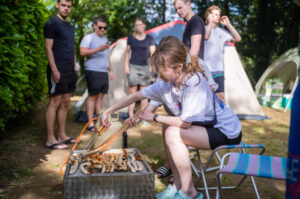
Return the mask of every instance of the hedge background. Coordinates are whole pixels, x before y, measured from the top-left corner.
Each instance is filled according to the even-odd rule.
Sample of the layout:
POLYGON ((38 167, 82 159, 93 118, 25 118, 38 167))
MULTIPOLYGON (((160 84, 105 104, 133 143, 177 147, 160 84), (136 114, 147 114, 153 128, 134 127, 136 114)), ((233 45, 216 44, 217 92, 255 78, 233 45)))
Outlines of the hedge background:
POLYGON ((5 0, 0 0, 0 53, 0 124, 0 128, 4 128, 7 121, 11 118, 16 118, 19 116, 23 116, 40 100, 45 96, 46 83, 45 72, 47 64, 44 51, 43 28, 45 22, 49 15, 49 13, 43 4, 37 0, 23 0, 19 1, 5 0))

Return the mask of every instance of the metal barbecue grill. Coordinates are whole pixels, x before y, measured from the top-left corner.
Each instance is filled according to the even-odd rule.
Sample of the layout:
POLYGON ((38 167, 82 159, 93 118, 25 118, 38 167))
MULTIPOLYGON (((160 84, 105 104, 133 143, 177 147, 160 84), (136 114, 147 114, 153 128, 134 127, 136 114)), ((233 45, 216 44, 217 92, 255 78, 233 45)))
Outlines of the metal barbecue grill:
MULTIPOLYGON (((122 172, 116 171, 112 173, 95 173, 88 175, 82 174, 79 168, 75 173, 71 175, 69 174, 70 166, 68 161, 65 172, 64 177, 64 198, 69 199, 88 199, 92 198, 94 199, 98 198, 109 199, 122 199, 120 198, 129 199, 145 199, 149 198, 153 199, 155 197, 154 184, 154 174, 151 168, 145 160, 142 155, 138 150, 139 149, 131 148, 125 150, 129 153, 136 152, 142 157, 142 161, 144 168, 142 171, 136 172, 122 172)), ((113 153, 122 153, 122 149, 111 149, 104 152, 113 153)), ((86 150, 76 150, 72 153, 81 153, 86 150)))

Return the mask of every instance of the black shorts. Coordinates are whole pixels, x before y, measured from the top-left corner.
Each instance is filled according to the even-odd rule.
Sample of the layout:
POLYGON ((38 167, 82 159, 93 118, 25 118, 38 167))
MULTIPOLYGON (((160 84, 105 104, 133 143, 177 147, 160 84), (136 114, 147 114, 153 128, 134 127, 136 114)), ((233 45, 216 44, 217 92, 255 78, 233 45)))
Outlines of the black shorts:
POLYGON ((213 76, 214 80, 218 85, 218 90, 217 88, 216 93, 223 92, 224 92, 224 75, 215 75, 217 76, 213 76))
POLYGON ((102 93, 106 94, 108 92, 109 86, 109 82, 108 73, 106 72, 102 72, 92 71, 86 70, 86 78, 89 95, 99 95, 97 94, 102 93))
POLYGON ((210 127, 205 127, 207 131, 209 139, 209 142, 211 149, 214 149, 222 145, 235 145, 240 144, 242 136, 242 131, 237 138, 231 139, 227 138, 227 136, 221 132, 218 128, 210 127))
POLYGON ((71 72, 67 74, 63 73, 60 73, 60 81, 57 83, 56 84, 52 76, 52 74, 50 69, 47 70, 47 71, 48 89, 49 95, 52 96, 64 94, 68 93, 72 93, 76 89, 76 85, 78 78, 78 76, 76 72, 71 72))

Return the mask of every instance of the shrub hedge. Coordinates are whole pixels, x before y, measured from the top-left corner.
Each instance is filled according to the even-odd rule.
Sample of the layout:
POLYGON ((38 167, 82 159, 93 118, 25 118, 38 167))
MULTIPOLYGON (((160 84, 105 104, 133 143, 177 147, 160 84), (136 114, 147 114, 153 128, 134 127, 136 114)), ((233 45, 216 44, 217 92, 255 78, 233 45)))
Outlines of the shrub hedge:
POLYGON ((0 0, 0 70, 0 127, 4 128, 7 121, 12 118, 26 114, 45 94, 46 83, 45 72, 47 63, 44 52, 43 27, 49 14, 44 5, 37 0, 0 0))

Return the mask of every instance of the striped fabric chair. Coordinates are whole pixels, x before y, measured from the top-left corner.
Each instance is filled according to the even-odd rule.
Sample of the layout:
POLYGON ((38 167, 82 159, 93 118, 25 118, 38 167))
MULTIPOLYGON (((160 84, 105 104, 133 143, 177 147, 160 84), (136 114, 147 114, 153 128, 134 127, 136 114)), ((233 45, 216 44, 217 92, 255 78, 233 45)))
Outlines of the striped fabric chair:
MULTIPOLYGON (((191 158, 191 166, 194 172, 198 179, 198 182, 203 181, 203 187, 197 187, 198 190, 205 191, 206 195, 208 199, 210 198, 208 189, 209 190, 217 190, 217 186, 213 187, 208 187, 206 182, 205 173, 212 171, 218 170, 220 168, 221 162, 221 157, 219 153, 220 151, 230 149, 236 149, 241 151, 241 153, 246 153, 245 149, 259 149, 259 155, 263 154, 265 150, 264 145, 260 144, 245 144, 241 142, 239 145, 224 145, 220 146, 213 150, 208 159, 208 160, 205 165, 203 164, 201 160, 200 155, 201 150, 197 149, 189 149, 192 150, 196 150, 196 159, 194 155, 191 158), (211 163, 215 156, 220 165, 212 167, 211 168, 211 163), (198 170, 197 168, 193 161, 195 158, 198 162, 198 170)), ((242 184, 243 182, 247 177, 248 176, 244 176, 236 185, 230 186, 225 186, 221 188, 224 189, 232 189, 236 188, 242 184)), ((255 187, 255 182, 253 177, 251 175, 251 180, 255 187)))
MULTIPOLYGON (((254 154, 237 153, 231 152, 233 153, 228 153, 224 155, 221 161, 221 167, 217 174, 217 183, 218 189, 216 198, 222 198, 222 194, 221 179, 223 173, 231 174, 235 174, 247 176, 269 178, 282 180, 286 180, 286 172, 287 160, 286 158, 271 156, 258 155, 254 154), (226 165, 224 165, 225 160, 229 157, 229 159, 226 165)), ((257 188, 255 184, 253 184, 256 194, 257 198, 260 198, 257 188)))

